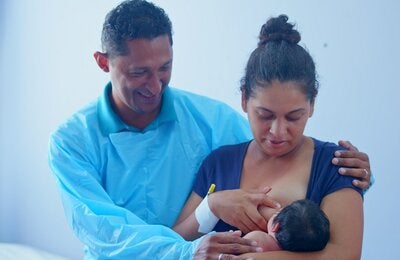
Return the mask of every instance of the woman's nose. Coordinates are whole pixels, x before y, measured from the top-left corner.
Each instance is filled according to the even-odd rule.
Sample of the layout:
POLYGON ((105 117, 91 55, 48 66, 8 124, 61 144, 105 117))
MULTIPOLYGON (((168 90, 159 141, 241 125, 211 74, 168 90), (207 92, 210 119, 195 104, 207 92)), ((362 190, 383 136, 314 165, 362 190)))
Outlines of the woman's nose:
POLYGON ((286 133, 286 125, 284 121, 282 120, 277 119, 272 122, 269 132, 275 136, 278 137, 283 137, 286 133))

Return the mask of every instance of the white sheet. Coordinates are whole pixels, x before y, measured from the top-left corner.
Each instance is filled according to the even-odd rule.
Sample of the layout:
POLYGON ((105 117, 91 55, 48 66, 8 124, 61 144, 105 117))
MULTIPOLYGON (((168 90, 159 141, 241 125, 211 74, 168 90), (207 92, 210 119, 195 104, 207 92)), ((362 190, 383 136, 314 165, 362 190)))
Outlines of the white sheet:
POLYGON ((31 260, 67 260, 67 258, 62 257, 55 254, 50 253, 43 250, 39 249, 29 246, 19 244, 9 243, 0 243, 0 260, 25 260, 23 259, 31 260))

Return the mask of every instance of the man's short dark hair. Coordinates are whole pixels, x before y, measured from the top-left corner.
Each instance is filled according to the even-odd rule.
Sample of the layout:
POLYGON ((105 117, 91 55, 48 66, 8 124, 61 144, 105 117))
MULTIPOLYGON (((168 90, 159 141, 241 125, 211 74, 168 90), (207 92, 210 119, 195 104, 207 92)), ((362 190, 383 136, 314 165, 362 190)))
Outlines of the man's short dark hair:
POLYGON ((127 54, 127 49, 126 42, 130 40, 141 39, 152 39, 164 35, 168 35, 172 46, 172 25, 170 19, 163 9, 149 2, 141 0, 128 0, 121 3, 107 14, 103 26, 101 42, 103 50, 109 57, 113 57, 127 54))

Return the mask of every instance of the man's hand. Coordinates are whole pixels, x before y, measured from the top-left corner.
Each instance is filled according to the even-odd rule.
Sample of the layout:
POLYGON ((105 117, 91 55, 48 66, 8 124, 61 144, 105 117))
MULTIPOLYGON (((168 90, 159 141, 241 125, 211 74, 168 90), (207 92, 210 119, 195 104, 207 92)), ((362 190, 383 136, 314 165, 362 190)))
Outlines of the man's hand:
POLYGON ((258 247, 256 242, 248 239, 241 238, 241 231, 235 231, 233 232, 225 232, 206 235, 202 240, 198 247, 194 256, 194 260, 199 260, 208 259, 212 260, 228 258, 238 255, 246 253, 255 252, 261 252, 262 248, 258 247))
POLYGON ((339 169, 339 173, 343 175, 353 176, 358 179, 353 180, 353 185, 362 189, 366 189, 370 186, 371 174, 369 158, 367 154, 362 152, 358 151, 358 149, 348 141, 343 141, 339 141, 339 145, 346 147, 348 150, 335 151, 335 158, 333 158, 332 163, 339 166, 343 166, 339 169))
POLYGON ((211 211, 219 218, 225 222, 239 229, 244 233, 247 233, 254 230, 261 230, 266 231, 267 223, 258 210, 258 206, 265 206, 273 208, 280 208, 280 204, 266 196, 270 189, 269 186, 262 191, 248 192, 240 189, 232 190, 227 190, 211 193, 208 200, 211 211))

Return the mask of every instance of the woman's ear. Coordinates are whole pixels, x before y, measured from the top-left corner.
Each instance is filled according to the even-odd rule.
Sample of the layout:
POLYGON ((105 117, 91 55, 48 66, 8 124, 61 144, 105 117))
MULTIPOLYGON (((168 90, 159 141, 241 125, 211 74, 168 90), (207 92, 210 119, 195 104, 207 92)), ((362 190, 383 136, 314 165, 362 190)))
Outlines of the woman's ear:
POLYGON ((94 53, 94 57, 96 61, 96 62, 101 69, 105 72, 109 72, 109 60, 106 54, 98 51, 94 53))
POLYGON ((313 99, 310 103, 310 110, 309 117, 313 117, 312 116, 314 112, 314 109, 315 99, 313 99))
POLYGON ((245 90, 243 89, 241 89, 241 103, 242 109, 246 114, 247 112, 247 99, 245 95, 245 90))

